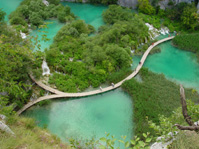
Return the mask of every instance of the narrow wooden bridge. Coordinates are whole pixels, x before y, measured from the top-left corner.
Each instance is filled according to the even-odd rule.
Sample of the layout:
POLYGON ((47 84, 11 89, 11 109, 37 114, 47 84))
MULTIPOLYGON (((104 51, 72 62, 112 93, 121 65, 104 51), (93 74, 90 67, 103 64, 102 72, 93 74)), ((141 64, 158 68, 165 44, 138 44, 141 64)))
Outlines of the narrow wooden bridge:
POLYGON ((110 86, 105 88, 92 91, 79 93, 68 93, 62 92, 58 90, 52 88, 46 85, 39 81, 37 81, 32 77, 31 77, 34 82, 39 86, 44 89, 51 92, 52 93, 54 93, 54 95, 49 95, 41 97, 36 100, 32 101, 28 103, 21 109, 16 113, 19 115, 24 111, 35 104, 41 101, 58 98, 73 97, 82 97, 87 96, 94 95, 106 92, 117 88, 121 86, 123 82, 132 78, 135 77, 142 67, 148 55, 152 49, 153 48, 159 44, 172 39, 175 37, 173 36, 171 37, 170 37, 160 40, 156 42, 147 49, 143 55, 140 61, 140 62, 136 68, 134 72, 124 79, 113 86, 110 86))

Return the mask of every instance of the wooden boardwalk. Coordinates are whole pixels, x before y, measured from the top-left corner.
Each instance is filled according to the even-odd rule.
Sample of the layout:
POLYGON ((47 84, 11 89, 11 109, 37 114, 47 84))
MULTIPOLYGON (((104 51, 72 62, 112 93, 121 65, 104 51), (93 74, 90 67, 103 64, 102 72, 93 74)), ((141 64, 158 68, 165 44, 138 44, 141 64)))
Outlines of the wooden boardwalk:
POLYGON ((142 57, 140 61, 142 63, 139 63, 134 72, 124 79, 113 86, 111 86, 104 88, 101 91, 100 89, 92 91, 79 93, 65 93, 52 88, 46 85, 39 81, 37 81, 32 77, 31 77, 36 84, 42 88, 46 90, 52 92, 50 93, 54 93, 54 95, 49 95, 41 97, 34 101, 28 103, 21 109, 16 113, 19 115, 24 111, 35 104, 41 101, 58 98, 73 97, 82 97, 87 96, 94 95, 106 92, 117 88, 121 86, 123 82, 132 78, 135 77, 142 67, 148 55, 152 49, 153 48, 159 44, 166 41, 170 40, 174 38, 174 36, 172 36, 158 41, 149 47, 145 52, 142 57))

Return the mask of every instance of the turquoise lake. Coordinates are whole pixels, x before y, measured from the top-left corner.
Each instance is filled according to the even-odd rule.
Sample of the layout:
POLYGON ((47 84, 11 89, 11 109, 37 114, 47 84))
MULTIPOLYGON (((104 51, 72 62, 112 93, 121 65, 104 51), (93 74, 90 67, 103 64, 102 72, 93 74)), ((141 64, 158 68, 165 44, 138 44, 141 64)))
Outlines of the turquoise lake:
POLYGON ((6 14, 5 20, 8 21, 8 17, 11 12, 14 11, 23 0, 1 0, 0 3, 0 9, 1 7, 3 11, 7 13, 6 14))
MULTIPOLYGON (((192 88, 196 89, 199 93, 199 62, 198 64, 196 55, 190 52, 184 51, 172 46, 171 41, 169 41, 158 45, 161 49, 161 53, 154 54, 148 56, 144 64, 144 67, 146 67, 150 70, 156 73, 163 73, 168 79, 180 84, 185 85, 183 86, 192 88)), ((133 58, 135 64, 139 63, 139 60, 142 58, 138 56, 133 58)))
MULTIPOLYGON (((24 115, 35 118, 38 123, 38 125, 42 127, 46 125, 50 131, 58 136, 65 142, 69 137, 78 138, 83 140, 90 139, 93 137, 97 138, 104 137, 107 131, 118 138, 122 135, 127 135, 128 141, 133 135, 133 121, 132 123, 133 115, 133 104, 129 95, 119 89, 106 93, 94 96, 82 98, 60 99, 53 100, 51 104, 41 107, 35 106, 26 111, 24 115)), ((192 87, 198 91, 199 91, 199 64, 195 55, 195 54, 181 50, 172 46, 170 41, 160 45, 161 53, 150 55, 145 62, 144 66, 157 73, 163 73, 168 79, 177 83, 181 83, 186 87, 192 87)), ((64 5, 68 4, 71 8, 71 11, 81 19, 85 20, 86 23, 93 25, 96 29, 100 26, 104 24, 101 15, 103 11, 107 9, 107 7, 99 5, 95 5, 63 2, 64 5)), ((47 31, 47 35, 50 40, 49 42, 40 42, 42 51, 46 48, 48 48, 53 41, 53 38, 59 29, 64 25, 55 20, 48 20, 48 29, 44 29, 43 31, 47 31)), ((16 8, 22 0, 11 0, 7 1, 0 1, 0 6, 9 14, 16 9, 16 8)), ((133 67, 138 64, 141 57, 135 56, 133 59, 133 67)), ((36 30, 30 35, 38 35, 41 40, 42 33, 36 30)))
POLYGON ((68 138, 72 137, 78 139, 84 140, 94 138, 98 139, 105 136, 105 132, 107 132, 119 139, 122 135, 126 135, 129 141, 133 135, 132 133, 132 129, 133 124, 132 119, 133 112, 132 111, 132 102, 129 95, 120 89, 116 89, 118 90, 111 91, 107 93, 102 94, 83 98, 77 98, 57 100, 52 101, 50 105, 39 107, 33 107, 24 113, 27 116, 35 118, 40 126, 47 124, 47 128, 53 133, 59 136, 63 141, 67 141, 68 138))
MULTIPOLYGON (((78 3, 74 3, 62 2, 63 5, 67 5, 71 7, 71 12, 73 12, 78 18, 79 19, 84 20, 86 23, 91 25, 95 27, 96 31, 101 25, 105 24, 104 23, 101 16, 102 16, 102 12, 107 9, 107 6, 98 5, 84 4, 78 3)), ((56 34, 61 28, 64 24, 62 23, 60 23, 56 20, 48 20, 47 23, 51 23, 47 25, 49 27, 45 29, 41 29, 40 31, 36 30, 31 33, 31 35, 36 36, 36 35, 38 36, 38 40, 40 40, 41 50, 42 51, 44 51, 44 49, 49 47, 53 42, 53 39, 56 34), (46 34, 48 39, 50 39, 50 40, 45 42, 41 40, 43 34, 46 34), (43 31, 47 32, 45 33, 41 32, 43 31)))

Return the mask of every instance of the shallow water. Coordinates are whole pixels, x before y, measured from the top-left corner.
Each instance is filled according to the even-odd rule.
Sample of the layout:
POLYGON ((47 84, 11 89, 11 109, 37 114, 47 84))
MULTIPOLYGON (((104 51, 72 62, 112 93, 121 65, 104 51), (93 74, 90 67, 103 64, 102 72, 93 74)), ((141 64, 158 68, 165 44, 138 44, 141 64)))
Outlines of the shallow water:
POLYGON ((46 124, 48 129, 53 133, 59 136, 63 141, 67 141, 67 138, 71 137, 84 140, 89 139, 93 137, 97 138, 104 137, 106 132, 107 132, 119 139, 123 135, 127 135, 127 141, 132 137, 132 129, 133 125, 132 120, 132 102, 128 94, 119 89, 110 92, 94 96, 86 97, 82 98, 78 98, 58 100, 54 100, 50 105, 46 106, 38 107, 34 107, 25 112, 24 115, 36 118, 39 126, 43 126, 46 124))
POLYGON ((3 8, 2 10, 5 12, 6 12, 5 20, 8 21, 8 17, 11 12, 14 11, 23 0, 0 0, 0 9, 3 8))

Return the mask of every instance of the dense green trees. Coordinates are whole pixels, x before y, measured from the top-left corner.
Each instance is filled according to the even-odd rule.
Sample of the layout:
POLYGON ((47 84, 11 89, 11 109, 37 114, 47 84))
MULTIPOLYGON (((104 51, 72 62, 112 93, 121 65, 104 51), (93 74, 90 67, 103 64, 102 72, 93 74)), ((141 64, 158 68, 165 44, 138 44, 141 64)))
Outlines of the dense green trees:
MULTIPOLYGON (((13 108, 18 109, 28 102, 32 94, 31 83, 30 79, 29 78, 28 73, 34 69, 37 70, 38 67, 42 67, 40 61, 36 61, 38 60, 38 54, 41 59, 41 54, 37 53, 38 52, 32 53, 32 47, 29 40, 23 40, 20 35, 12 26, 8 26, 6 23, 2 22, 0 24, 0 51, 1 55, 0 64, 0 101, 2 106, 0 106, 0 113, 3 114, 7 115, 11 113, 13 109, 13 108)), ((0 14, 4 14, 4 13, 0 11, 0 14)))
POLYGON ((182 20, 182 22, 186 27, 187 28, 189 29, 190 27, 193 31, 198 24, 199 26, 198 20, 199 16, 198 18, 197 9, 195 6, 192 5, 188 6, 190 5, 186 6, 183 10, 183 12, 180 19, 182 20))
POLYGON ((0 22, 4 21, 4 18, 6 14, 4 11, 3 12, 1 8, 0 10, 0 22))
POLYGON ((192 3, 193 4, 189 4, 182 2, 175 5, 172 5, 164 10, 160 9, 160 7, 154 4, 154 7, 150 4, 148 0, 140 0, 139 3, 138 8, 139 12, 138 16, 148 23, 151 24, 158 29, 162 28, 160 27, 162 26, 166 26, 169 28, 171 32, 176 31, 183 31, 181 30, 193 32, 194 30, 198 30, 199 28, 198 16, 196 6, 192 3))
POLYGON ((104 22, 108 24, 113 24, 117 22, 118 21, 128 21, 132 19, 133 15, 131 11, 129 11, 131 10, 127 8, 123 8, 117 5, 110 5, 108 10, 104 11, 102 15, 103 17, 104 22))
POLYGON ((149 0, 138 0, 138 10, 143 13, 150 15, 155 13, 155 9, 153 7, 150 3, 149 0))
POLYGON ((4 96, 0 96, 1 100, 6 101, 7 101, 7 104, 14 104, 17 108, 21 107, 24 103, 26 103, 31 94, 31 90, 29 88, 28 81, 27 83, 28 77, 28 72, 31 70, 33 62, 33 55, 27 42, 23 42, 21 38, 17 33, 17 32, 12 31, 12 28, 8 27, 5 25, 3 29, 5 31, 0 31, 0 51, 1 55, 0 64, 0 91, 1 93, 5 93, 4 96))
POLYGON ((58 18, 59 21, 63 23, 69 20, 66 19, 70 16, 74 19, 74 15, 70 12, 70 8, 66 6, 67 7, 65 7, 58 2, 60 1, 50 1, 50 5, 49 6, 45 6, 42 1, 43 0, 24 0, 20 5, 15 11, 10 14, 10 23, 13 25, 22 25, 26 27, 27 27, 27 24, 30 24, 37 27, 40 25, 42 25, 44 20, 52 18, 58 18))
POLYGON ((182 29, 189 30, 191 29, 192 31, 195 30, 196 26, 197 28, 199 24, 198 21, 198 17, 197 10, 194 4, 180 3, 178 4, 174 6, 173 5, 171 9, 166 9, 165 13, 168 18, 175 21, 176 22, 180 23, 175 25, 181 26, 180 27, 182 31, 182 29))
POLYGON ((130 49, 136 49, 139 44, 145 41, 145 39, 149 37, 148 30, 143 21, 136 16, 134 18, 131 11, 118 6, 112 4, 104 14, 104 19, 109 21, 110 14, 115 14, 116 10, 120 10, 119 11, 116 16, 111 22, 106 22, 114 25, 108 25, 102 26, 99 30, 101 31, 95 36, 90 36, 88 35, 94 31, 94 29, 91 25, 87 25, 84 21, 78 20, 72 22, 62 27, 62 28, 57 34, 54 39, 54 43, 46 53, 46 59, 49 65, 53 70, 58 71, 58 74, 54 72, 54 75, 50 77, 49 83, 54 84, 62 91, 71 92, 81 91, 90 86, 97 87, 104 82, 109 78, 113 81, 119 81, 124 78, 125 74, 122 72, 129 72, 131 71, 126 71, 130 66, 132 62, 131 53, 130 49), (120 72, 115 76, 119 77, 116 79, 112 79, 108 76, 114 76, 114 72, 120 72), (70 89, 67 84, 71 84, 72 88, 70 89), (60 81, 63 79, 64 77, 64 81, 60 81), (125 16, 126 18, 122 17, 125 16))
MULTIPOLYGON (((50 80, 50 84, 54 84, 61 90, 70 92, 75 91, 75 88, 70 90, 66 86, 67 80, 71 85, 73 81, 79 92, 91 85, 95 87, 106 81, 109 75, 117 71, 124 70, 130 66, 132 62, 130 48, 136 48, 139 43, 143 42, 146 37, 148 37, 148 29, 140 19, 136 17, 133 17, 132 13, 129 10, 123 9, 119 6, 111 6, 107 11, 111 12, 113 7, 119 9, 122 13, 126 13, 132 18, 129 18, 125 21, 117 17, 115 19, 115 23, 111 26, 107 26, 101 27, 107 29, 101 29, 100 34, 92 37, 87 36, 94 30, 90 25, 86 25, 83 21, 79 20, 73 22, 64 26, 57 34, 54 39, 54 43, 51 47, 50 50, 46 51, 47 56, 46 59, 51 68, 61 73, 61 74, 52 76, 50 80), (66 82, 61 81, 60 76, 64 77, 67 76, 65 79, 66 82)), ((117 78, 122 79, 120 77, 124 76, 124 74, 120 72, 121 76, 117 78)))

